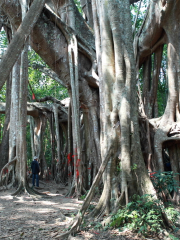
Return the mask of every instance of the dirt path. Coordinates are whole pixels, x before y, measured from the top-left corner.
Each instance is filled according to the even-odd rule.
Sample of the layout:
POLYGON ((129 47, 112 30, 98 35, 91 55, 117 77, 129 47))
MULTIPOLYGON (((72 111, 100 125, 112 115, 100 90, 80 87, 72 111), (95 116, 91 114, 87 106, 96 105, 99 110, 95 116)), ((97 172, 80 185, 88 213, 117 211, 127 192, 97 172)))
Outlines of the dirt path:
MULTIPOLYGON (((15 240, 24 239, 43 240, 48 239, 59 239, 60 234, 66 231, 69 225, 80 208, 83 202, 76 199, 68 198, 65 197, 67 190, 64 186, 58 185, 53 182, 46 183, 41 183, 41 188, 37 190, 45 193, 50 197, 46 198, 34 199, 27 194, 17 197, 11 197, 12 190, 4 191, 0 190, 0 239, 11 239, 15 240)), ((102 239, 111 240, 126 240, 145 239, 145 238, 141 238, 130 232, 124 232, 120 234, 117 230, 107 231, 102 231, 95 227, 93 229, 90 221, 83 230, 74 237, 69 237, 69 239, 84 240, 98 240, 102 239)), ((146 238, 148 239, 159 239, 157 238, 146 238)))

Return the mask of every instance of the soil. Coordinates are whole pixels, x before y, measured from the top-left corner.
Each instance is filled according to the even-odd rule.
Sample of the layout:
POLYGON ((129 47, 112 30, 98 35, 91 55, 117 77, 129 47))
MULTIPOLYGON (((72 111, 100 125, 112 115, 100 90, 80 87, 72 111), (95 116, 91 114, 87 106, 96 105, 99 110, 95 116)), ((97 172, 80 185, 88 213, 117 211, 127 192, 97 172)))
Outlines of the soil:
MULTIPOLYGON (((10 195, 15 191, 15 189, 5 190, 0 189, 0 239, 26 239, 41 240, 60 239, 60 235, 66 231, 72 222, 83 202, 83 200, 79 200, 74 198, 64 197, 69 189, 63 185, 57 184, 52 181, 45 182, 40 181, 40 187, 36 190, 47 195, 44 197, 32 197, 26 193, 15 197, 10 195)), ((98 228, 98 222, 91 220, 82 226, 80 231, 74 236, 69 236, 69 240, 104 240, 102 239, 111 240, 119 240, 160 239, 171 239, 169 236, 161 235, 154 237, 145 238, 129 231, 120 232, 117 230, 108 230, 106 231, 98 228)), ((98 199, 94 199, 93 204, 95 205, 98 199)))

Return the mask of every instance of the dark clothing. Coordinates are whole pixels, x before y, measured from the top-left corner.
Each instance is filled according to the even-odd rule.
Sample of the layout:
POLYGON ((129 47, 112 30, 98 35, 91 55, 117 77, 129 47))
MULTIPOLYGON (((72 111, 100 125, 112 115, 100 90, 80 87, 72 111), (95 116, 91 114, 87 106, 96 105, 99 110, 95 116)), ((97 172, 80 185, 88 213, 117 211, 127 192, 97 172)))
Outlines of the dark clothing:
POLYGON ((38 174, 40 171, 39 167, 39 163, 35 160, 34 160, 31 165, 32 173, 33 174, 38 174))
POLYGON ((36 180, 36 187, 39 187, 39 175, 37 174, 32 174, 32 183, 34 187, 35 185, 35 178, 36 180))

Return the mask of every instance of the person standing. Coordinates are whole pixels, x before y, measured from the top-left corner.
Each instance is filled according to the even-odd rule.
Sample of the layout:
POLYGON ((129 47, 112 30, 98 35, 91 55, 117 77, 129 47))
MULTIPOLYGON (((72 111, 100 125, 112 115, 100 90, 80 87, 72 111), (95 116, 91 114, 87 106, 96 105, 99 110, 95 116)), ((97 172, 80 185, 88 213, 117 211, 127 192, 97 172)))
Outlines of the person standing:
POLYGON ((31 164, 32 174, 32 185, 35 186, 35 178, 36 180, 36 187, 39 187, 39 174, 40 170, 38 160, 38 159, 35 155, 34 159, 31 164))

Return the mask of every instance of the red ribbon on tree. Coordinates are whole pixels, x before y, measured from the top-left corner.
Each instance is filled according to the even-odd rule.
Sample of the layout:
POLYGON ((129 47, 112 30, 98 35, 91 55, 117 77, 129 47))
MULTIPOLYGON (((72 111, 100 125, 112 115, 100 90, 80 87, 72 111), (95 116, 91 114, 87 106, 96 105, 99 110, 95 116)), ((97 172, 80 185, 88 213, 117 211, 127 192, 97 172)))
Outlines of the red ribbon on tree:
POLYGON ((32 97, 32 99, 35 100, 35 94, 33 92, 32 97))
POLYGON ((80 163, 80 159, 77 159, 76 166, 76 168, 78 168, 80 163))
POLYGON ((80 176, 79 175, 79 172, 76 168, 76 177, 80 176))
POLYGON ((71 160, 71 154, 70 152, 67 156, 68 162, 67 163, 69 167, 71 160))
POLYGON ((79 177, 79 173, 78 168, 81 160, 79 159, 77 159, 76 166, 76 178, 79 177))
POLYGON ((3 171, 3 175, 4 174, 8 173, 8 169, 6 167, 3 171))
POLYGON ((155 176, 153 175, 157 173, 155 172, 151 172, 150 174, 150 178, 154 178, 155 176))

